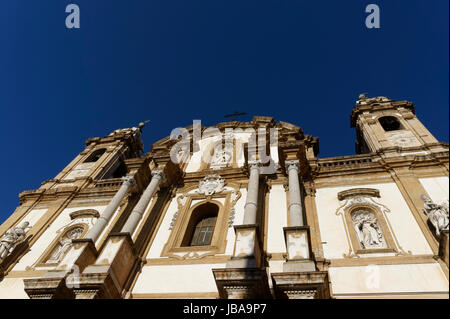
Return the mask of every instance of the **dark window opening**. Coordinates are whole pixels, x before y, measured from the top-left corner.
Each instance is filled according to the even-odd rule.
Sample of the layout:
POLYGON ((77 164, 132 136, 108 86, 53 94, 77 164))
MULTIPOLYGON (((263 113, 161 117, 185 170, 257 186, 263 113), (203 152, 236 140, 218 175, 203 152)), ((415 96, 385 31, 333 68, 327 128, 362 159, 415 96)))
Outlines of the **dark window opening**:
POLYGON ((402 127, 400 121, 395 117, 389 116, 385 116, 387 117, 381 117, 379 120, 379 122, 385 131, 393 131, 402 129, 402 127))
POLYGON ((119 178, 125 176, 127 174, 127 170, 126 166, 122 161, 119 166, 116 168, 112 174, 112 178, 119 178))
POLYGON ((219 208, 218 206, 212 203, 206 203, 199 206, 192 212, 191 219, 188 225, 182 245, 183 246, 203 246, 210 245, 212 240, 217 219, 219 208))
POLYGON ((91 162, 95 162, 99 160, 102 155, 106 152, 106 149, 101 149, 94 151, 84 162, 86 163, 91 162))

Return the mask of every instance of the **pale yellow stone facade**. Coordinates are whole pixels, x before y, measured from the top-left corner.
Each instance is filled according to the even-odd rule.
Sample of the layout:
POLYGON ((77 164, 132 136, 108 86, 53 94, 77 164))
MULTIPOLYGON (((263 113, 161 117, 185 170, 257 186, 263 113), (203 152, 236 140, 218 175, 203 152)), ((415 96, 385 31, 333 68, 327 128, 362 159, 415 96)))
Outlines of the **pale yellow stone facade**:
POLYGON ((85 149, 53 179, 44 182, 39 189, 21 192, 18 209, 1 225, 0 260, 0 298, 341 298, 448 298, 448 227, 437 234, 424 209, 424 195, 441 208, 442 214, 449 196, 448 144, 437 141, 416 116, 412 102, 360 96, 351 114, 351 125, 356 129, 356 155, 327 158, 318 157, 318 138, 305 134, 299 126, 256 115, 252 121, 219 123, 213 128, 189 126, 185 128, 187 143, 168 137, 153 144, 150 153, 143 154, 141 135, 143 126, 115 131, 106 137, 87 139, 85 149), (259 128, 267 141, 256 145, 258 149, 267 148, 272 162, 265 161, 264 153, 252 154, 252 140, 259 128), (29 223, 22 236, 17 235, 23 222, 29 223))

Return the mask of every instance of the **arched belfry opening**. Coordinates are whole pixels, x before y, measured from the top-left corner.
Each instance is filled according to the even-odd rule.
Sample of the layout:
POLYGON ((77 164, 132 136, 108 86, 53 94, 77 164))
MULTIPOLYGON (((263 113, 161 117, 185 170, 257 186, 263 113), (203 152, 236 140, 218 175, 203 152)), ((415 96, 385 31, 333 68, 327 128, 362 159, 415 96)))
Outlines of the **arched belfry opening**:
POLYGON ((84 162, 85 163, 90 163, 97 162, 106 151, 106 149, 104 148, 94 151, 84 162))
POLYGON ((386 132, 390 131, 394 131, 403 129, 403 128, 400 122, 396 117, 390 116, 386 116, 379 118, 379 120, 378 120, 381 125, 386 132))
POLYGON ((214 232, 219 211, 219 208, 216 204, 208 202, 197 207, 193 211, 183 239, 182 246, 206 246, 211 244, 212 239, 214 232))

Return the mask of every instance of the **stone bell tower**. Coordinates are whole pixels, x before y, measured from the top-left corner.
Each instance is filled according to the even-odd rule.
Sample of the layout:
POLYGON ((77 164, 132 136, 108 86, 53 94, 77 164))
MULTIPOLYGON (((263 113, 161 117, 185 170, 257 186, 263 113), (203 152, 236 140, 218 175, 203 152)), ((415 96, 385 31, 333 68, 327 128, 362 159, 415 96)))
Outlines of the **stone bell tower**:
POLYGON ((56 186, 71 186, 82 187, 94 180, 102 180, 114 178, 119 178, 127 174, 127 169, 125 163, 125 159, 139 157, 143 151, 143 147, 140 136, 144 124, 142 123, 137 127, 116 130, 104 138, 91 138, 86 141, 86 148, 53 179, 43 183, 43 188, 52 188, 56 186))
POLYGON ((369 98, 361 94, 351 114, 351 127, 356 127, 357 136, 356 145, 356 151, 358 154, 367 153, 378 153, 387 157, 403 155, 427 155, 433 153, 442 152, 446 150, 416 117, 413 103, 406 101, 398 101, 392 100, 386 97, 379 97, 369 98))

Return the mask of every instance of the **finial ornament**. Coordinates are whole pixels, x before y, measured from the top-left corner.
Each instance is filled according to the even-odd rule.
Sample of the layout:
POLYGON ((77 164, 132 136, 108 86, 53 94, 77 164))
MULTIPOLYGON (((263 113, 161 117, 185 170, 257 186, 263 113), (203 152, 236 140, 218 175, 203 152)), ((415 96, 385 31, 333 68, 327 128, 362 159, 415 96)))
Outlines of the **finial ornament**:
POLYGON ((362 93, 360 94, 359 95, 359 99, 358 97, 359 100, 363 100, 367 98, 366 95, 368 93, 362 93))
POLYGON ((149 122, 151 121, 147 120, 143 122, 141 122, 139 123, 138 127, 142 132, 142 130, 148 122, 149 122))

